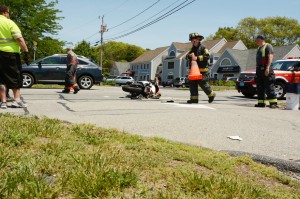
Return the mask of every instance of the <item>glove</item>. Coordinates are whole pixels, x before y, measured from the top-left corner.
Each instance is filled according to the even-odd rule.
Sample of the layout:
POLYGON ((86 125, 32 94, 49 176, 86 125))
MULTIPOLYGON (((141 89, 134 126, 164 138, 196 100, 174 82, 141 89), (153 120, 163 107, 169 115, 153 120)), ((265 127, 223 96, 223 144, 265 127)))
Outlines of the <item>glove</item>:
POLYGON ((28 65, 30 64, 29 60, 30 56, 29 52, 24 52, 23 58, 24 62, 28 65))

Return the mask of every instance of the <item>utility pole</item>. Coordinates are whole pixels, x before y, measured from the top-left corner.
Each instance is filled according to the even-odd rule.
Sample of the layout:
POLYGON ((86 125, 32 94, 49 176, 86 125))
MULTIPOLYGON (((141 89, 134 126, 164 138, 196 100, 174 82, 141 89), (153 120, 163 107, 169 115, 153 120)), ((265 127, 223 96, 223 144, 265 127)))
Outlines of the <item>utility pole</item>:
POLYGON ((103 33, 106 32, 107 32, 106 25, 104 23, 104 15, 102 15, 101 19, 102 23, 101 21, 101 27, 100 34, 101 32, 100 36, 101 34, 100 43, 100 64, 99 64, 103 71, 103 64, 102 66, 103 58, 102 46, 103 44, 103 33))

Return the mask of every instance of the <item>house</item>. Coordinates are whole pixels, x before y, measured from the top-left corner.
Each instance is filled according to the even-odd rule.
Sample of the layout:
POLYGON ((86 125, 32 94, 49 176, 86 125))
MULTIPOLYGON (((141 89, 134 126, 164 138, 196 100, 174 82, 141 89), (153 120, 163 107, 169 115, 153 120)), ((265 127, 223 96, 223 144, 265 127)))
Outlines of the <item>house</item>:
POLYGON ((118 76, 122 74, 127 73, 130 69, 130 64, 127 62, 115 62, 112 67, 110 71, 110 75, 113 76, 118 76))
MULTIPOLYGON (((168 54, 163 61, 162 68, 163 66, 162 72, 162 76, 161 74, 162 81, 165 81, 172 80, 178 77, 184 77, 188 75, 188 64, 185 58, 192 46, 191 42, 185 43, 183 43, 173 42, 168 50, 168 54)), ((216 62, 218 58, 226 48, 242 49, 243 50, 248 48, 241 42, 243 41, 227 42, 227 40, 223 38, 222 39, 214 40, 209 40, 201 42, 206 46, 206 47, 209 51, 211 55, 210 65, 211 65, 216 62)))
MULTIPOLYGON (((234 49, 226 49, 214 65, 211 70, 211 75, 216 79, 222 79, 228 77, 238 77, 241 71, 249 70, 256 68, 256 55, 257 49, 240 50, 234 49)), ((300 57, 300 48, 298 44, 292 44, 294 45, 282 46, 274 47, 274 56, 273 61, 279 60, 281 59, 285 59, 289 57, 300 57)))
POLYGON ((160 72, 161 70, 162 59, 168 54, 168 51, 169 47, 161 47, 154 50, 150 50, 141 55, 131 62, 130 63, 130 69, 131 71, 134 75, 133 76, 136 81, 140 81, 145 80, 147 81, 154 80, 156 74, 160 72))

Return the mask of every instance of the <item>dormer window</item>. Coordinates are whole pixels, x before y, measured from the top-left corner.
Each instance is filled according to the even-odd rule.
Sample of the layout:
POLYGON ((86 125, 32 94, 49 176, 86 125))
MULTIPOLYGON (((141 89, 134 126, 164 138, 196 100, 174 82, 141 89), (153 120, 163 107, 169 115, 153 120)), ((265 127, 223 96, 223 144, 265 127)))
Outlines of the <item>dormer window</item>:
POLYGON ((176 55, 174 51, 171 51, 169 55, 169 57, 173 57, 171 58, 176 57, 176 55))

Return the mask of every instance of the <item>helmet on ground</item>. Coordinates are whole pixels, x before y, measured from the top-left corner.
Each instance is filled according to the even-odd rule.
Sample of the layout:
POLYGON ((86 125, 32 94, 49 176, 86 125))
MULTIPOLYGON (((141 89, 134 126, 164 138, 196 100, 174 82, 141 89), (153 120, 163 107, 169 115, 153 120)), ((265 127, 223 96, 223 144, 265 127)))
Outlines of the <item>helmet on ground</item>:
POLYGON ((189 36, 189 41, 190 41, 195 38, 200 38, 200 41, 204 39, 205 38, 201 35, 197 33, 190 33, 189 36))

